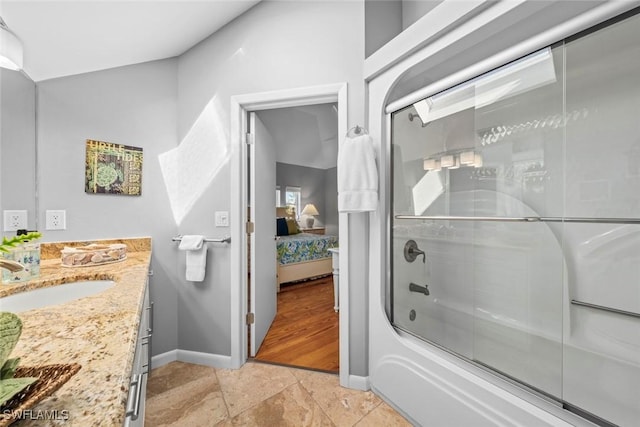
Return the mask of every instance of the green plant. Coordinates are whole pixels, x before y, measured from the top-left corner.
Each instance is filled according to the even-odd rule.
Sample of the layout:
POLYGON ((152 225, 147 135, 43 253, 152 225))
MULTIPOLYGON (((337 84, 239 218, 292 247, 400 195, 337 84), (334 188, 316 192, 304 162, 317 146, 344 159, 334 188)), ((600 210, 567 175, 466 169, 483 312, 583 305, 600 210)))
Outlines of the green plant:
POLYGON ((17 236, 10 238, 3 237, 2 244, 0 244, 0 252, 9 252, 11 248, 14 248, 25 242, 37 239, 43 236, 38 232, 29 232, 29 233, 17 236))
POLYGON ((22 378, 14 378, 14 374, 20 359, 16 358, 10 359, 8 358, 18 341, 22 331, 22 323, 20 319, 16 314, 9 312, 0 312, 0 405, 3 404, 21 391, 37 380, 37 378, 30 377, 22 378))

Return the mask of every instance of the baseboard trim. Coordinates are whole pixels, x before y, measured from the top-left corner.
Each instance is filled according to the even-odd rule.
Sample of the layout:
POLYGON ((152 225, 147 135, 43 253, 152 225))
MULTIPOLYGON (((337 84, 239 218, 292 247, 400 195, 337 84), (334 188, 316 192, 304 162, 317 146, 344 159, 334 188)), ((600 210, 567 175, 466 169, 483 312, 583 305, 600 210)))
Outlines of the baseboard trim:
MULTIPOLYGON (((176 349, 152 357, 152 368, 158 368, 174 361, 178 361, 224 369, 238 369, 233 365, 231 356, 192 351, 186 350, 176 349)), ((349 375, 347 387, 353 389, 365 391, 370 390, 369 377, 349 375)))
POLYGON ((172 350, 152 357, 151 362, 152 369, 160 367, 177 360, 178 354, 178 350, 172 350))
POLYGON ((152 357, 152 368, 157 368, 172 362, 177 361, 196 364, 218 368, 233 369, 231 357, 222 355, 199 352, 177 349, 176 349, 152 357))
POLYGON ((183 350, 177 349, 177 360, 187 363, 192 363, 217 368, 232 369, 232 360, 231 356, 183 350))
POLYGON ((348 380, 348 387, 352 389, 367 391, 370 389, 369 379, 368 375, 367 377, 361 376, 349 375, 348 380))

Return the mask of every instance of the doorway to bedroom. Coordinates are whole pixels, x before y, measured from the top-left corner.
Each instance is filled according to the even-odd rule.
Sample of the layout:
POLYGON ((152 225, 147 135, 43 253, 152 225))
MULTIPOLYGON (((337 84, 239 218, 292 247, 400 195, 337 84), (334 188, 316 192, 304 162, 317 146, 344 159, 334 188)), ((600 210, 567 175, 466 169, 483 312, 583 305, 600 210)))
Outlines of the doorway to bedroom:
POLYGON ((261 319, 252 319, 257 324, 249 326, 248 338, 249 355, 259 361, 332 372, 339 372, 339 319, 337 298, 332 271, 332 253, 328 250, 338 247, 337 172, 338 126, 338 108, 336 103, 317 104, 255 111, 248 114, 249 141, 248 158, 248 215, 255 228, 248 238, 248 307, 262 311, 261 319))

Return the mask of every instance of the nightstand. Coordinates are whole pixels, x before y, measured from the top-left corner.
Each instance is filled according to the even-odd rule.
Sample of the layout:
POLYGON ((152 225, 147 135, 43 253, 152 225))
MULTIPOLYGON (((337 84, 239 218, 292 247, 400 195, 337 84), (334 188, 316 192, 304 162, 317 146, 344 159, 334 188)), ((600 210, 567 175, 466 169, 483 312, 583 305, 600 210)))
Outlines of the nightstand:
POLYGON ((325 233, 325 227, 314 227, 312 228, 301 228, 301 232, 306 233, 316 234, 320 235, 324 235, 325 233))

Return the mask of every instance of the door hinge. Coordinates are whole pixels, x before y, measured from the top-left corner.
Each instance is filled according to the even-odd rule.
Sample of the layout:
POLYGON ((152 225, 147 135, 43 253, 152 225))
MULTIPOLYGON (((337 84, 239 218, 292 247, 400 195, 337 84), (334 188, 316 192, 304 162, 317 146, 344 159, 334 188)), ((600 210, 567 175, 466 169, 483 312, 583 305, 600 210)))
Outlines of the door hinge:
POLYGON ((249 221, 246 224, 246 233, 248 234, 252 234, 254 231, 255 227, 253 222, 249 221))
POLYGON ((253 144, 255 141, 255 135, 251 133, 246 133, 245 136, 245 143, 249 145, 253 144))
POLYGON ((246 314, 246 324, 249 325, 254 324, 255 318, 255 317, 254 313, 251 312, 246 314))

